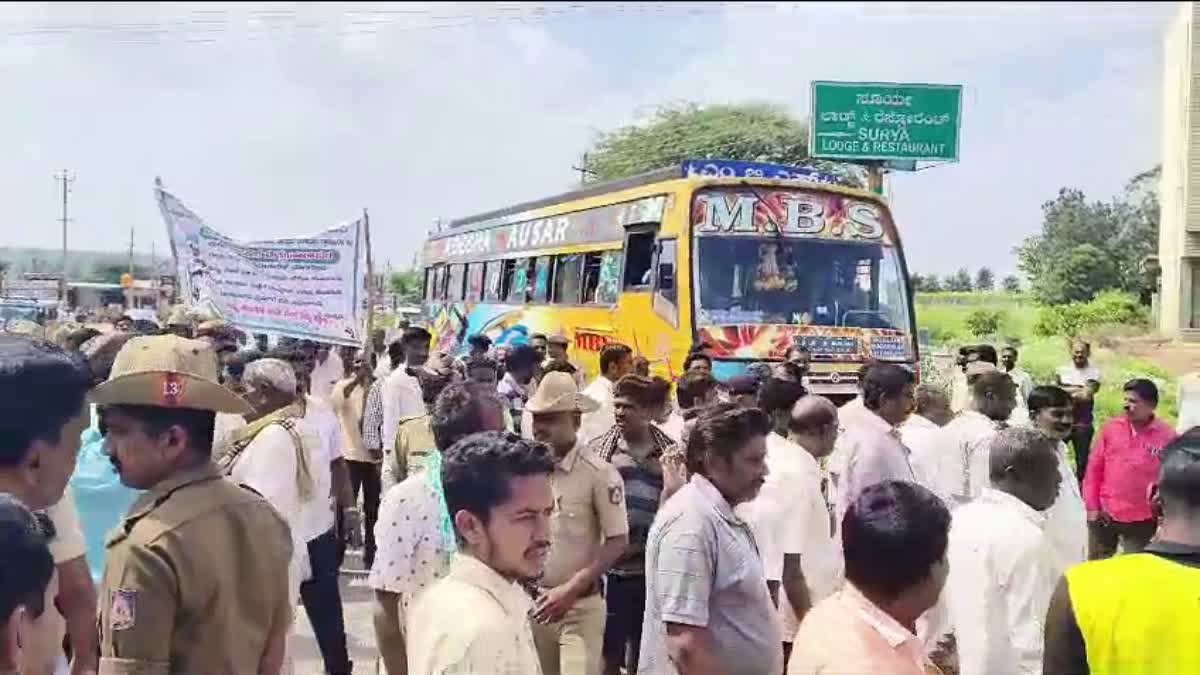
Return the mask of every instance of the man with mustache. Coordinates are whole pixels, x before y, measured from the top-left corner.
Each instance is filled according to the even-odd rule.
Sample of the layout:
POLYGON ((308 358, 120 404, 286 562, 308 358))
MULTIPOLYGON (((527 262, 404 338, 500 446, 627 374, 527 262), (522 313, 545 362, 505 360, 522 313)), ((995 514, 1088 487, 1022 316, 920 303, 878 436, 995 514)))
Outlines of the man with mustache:
MULTIPOLYGON (((493 388, 470 383, 450 383, 450 374, 425 371, 420 373, 423 395, 436 397, 429 401, 429 413, 423 418, 421 436, 428 436, 427 445, 421 446, 421 457, 414 455, 410 466, 406 465, 406 478, 388 490, 382 500, 376 532, 378 551, 367 583, 375 592, 374 626, 379 653, 389 675, 407 675, 407 636, 404 630, 405 622, 418 595, 450 572, 452 556, 457 547, 450 516, 446 510, 441 470, 443 453, 460 440, 476 433, 504 430, 503 404, 493 388)), ((410 441, 403 437, 398 443, 399 448, 410 441)))
POLYGON ((588 449, 615 467, 624 481, 625 504, 629 519, 629 545, 608 574, 605 587, 607 618, 604 634, 605 674, 616 675, 624 667, 630 672, 635 672, 644 614, 645 584, 645 541, 660 503, 670 495, 666 462, 677 452, 676 443, 651 421, 652 411, 662 409, 668 395, 667 387, 659 388, 654 380, 637 375, 627 375, 613 388, 616 424, 610 431, 591 442, 588 449))
POLYGON ((1027 400, 1030 419, 1034 427, 1057 442, 1057 451, 1059 462, 1059 471, 1063 479, 1058 496, 1052 506, 1046 512, 1046 533, 1058 557, 1063 571, 1087 559, 1088 535, 1085 505, 1078 484, 1074 479, 1074 470, 1067 455, 1065 442, 1071 435, 1074 417, 1072 398, 1068 392, 1056 386, 1037 386, 1031 390, 1027 400))
POLYGON ((551 520, 555 507, 551 476, 556 464, 546 446, 506 432, 488 432, 467 437, 446 450, 441 471, 445 502, 459 546, 448 575, 419 596, 407 621, 408 672, 421 675, 449 675, 463 673, 484 673, 538 675, 541 671, 528 617, 534 607, 522 585, 541 577, 550 549, 551 520))
POLYGON ((132 338, 117 355, 108 380, 92 392, 107 430, 106 443, 124 485, 145 490, 110 537, 100 600, 100 673, 278 673, 282 667, 295 599, 287 572, 294 546, 287 524, 267 499, 222 477, 222 471, 211 462, 215 412, 250 414, 249 404, 217 383, 217 361, 210 347, 199 341, 163 336, 132 338))
POLYGON ((769 416, 757 409, 739 409, 735 404, 719 404, 702 412, 688 436, 686 450, 691 480, 660 507, 646 543, 646 606, 638 674, 643 675, 760 675, 783 672, 783 638, 757 546, 748 524, 736 515, 734 507, 755 498, 767 478, 767 435, 772 431, 769 416))
POLYGON ((1153 515, 1148 490, 1159 474, 1161 450, 1177 438, 1173 428, 1155 416, 1159 391, 1154 383, 1145 379, 1132 379, 1124 385, 1124 415, 1110 419, 1102 428, 1088 460, 1082 491, 1087 511, 1090 538, 1089 557, 1094 560, 1114 556, 1119 544, 1126 553, 1142 551, 1154 535, 1157 525, 1153 515))
POLYGON ((602 648, 607 609, 601 594, 601 580, 628 546, 628 525, 623 482, 617 469, 580 443, 581 415, 599 409, 598 403, 578 393, 574 379, 567 373, 547 373, 527 406, 533 417, 533 438, 549 446, 556 464, 551 476, 555 503, 551 537, 554 546, 543 577, 538 580, 539 595, 533 616, 533 631, 544 675, 598 675, 602 665, 602 648))

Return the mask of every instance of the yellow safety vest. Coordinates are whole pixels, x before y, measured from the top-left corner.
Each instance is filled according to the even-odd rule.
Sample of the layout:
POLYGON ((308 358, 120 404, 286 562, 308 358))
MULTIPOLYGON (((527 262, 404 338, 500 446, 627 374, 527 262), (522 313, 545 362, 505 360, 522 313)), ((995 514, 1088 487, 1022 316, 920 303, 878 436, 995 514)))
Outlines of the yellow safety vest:
POLYGON ((1177 563, 1149 553, 1139 553, 1082 564, 1069 570, 1066 575, 1072 607, 1085 644, 1091 675, 1180 675, 1200 672, 1200 569, 1177 563))

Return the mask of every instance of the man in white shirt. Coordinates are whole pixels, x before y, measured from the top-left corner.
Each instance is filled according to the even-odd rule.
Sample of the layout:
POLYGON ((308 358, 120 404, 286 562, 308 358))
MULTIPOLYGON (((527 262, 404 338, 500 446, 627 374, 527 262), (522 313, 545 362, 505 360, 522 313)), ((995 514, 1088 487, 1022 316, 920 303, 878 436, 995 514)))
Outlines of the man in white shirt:
MULTIPOLYGON (((779 603, 786 659, 800 622, 807 613, 804 600, 814 605, 833 593, 841 583, 843 573, 841 555, 832 535, 831 515, 821 488, 819 461, 831 454, 838 435, 838 409, 826 398, 819 396, 804 396, 792 408, 789 425, 790 441, 803 451, 799 456, 788 456, 799 470, 796 481, 789 484, 790 490, 801 495, 795 511, 788 516, 802 524, 796 530, 799 537, 797 551, 784 550, 783 589, 779 603), (801 595, 796 579, 803 583, 806 595, 801 595)), ((771 459, 768 443, 768 464, 771 459)))
POLYGON ((339 353, 337 348, 327 344, 320 344, 315 353, 315 360, 308 393, 321 400, 327 400, 331 394, 334 386, 345 376, 345 364, 339 353))
POLYGON ((445 501, 459 546, 449 573, 416 600, 406 623, 408 672, 418 675, 451 675, 477 673, 536 675, 542 672, 528 619, 534 604, 522 585, 540 578, 550 551, 550 522, 556 506, 550 478, 555 465, 547 446, 509 433, 492 432, 470 436, 447 449, 442 471, 445 501))
POLYGON ((308 549, 312 575, 301 587, 301 597, 318 643, 327 673, 333 675, 350 674, 351 664, 347 651, 343 608, 339 584, 340 572, 345 550, 339 519, 346 531, 357 531, 357 513, 347 509, 353 500, 349 493, 348 470, 342 455, 340 429, 335 414, 323 400, 308 395, 305 400, 304 419, 316 433, 317 443, 310 447, 310 462, 316 491, 313 499, 302 508, 301 524, 308 549))
POLYGON ((1017 390, 1017 403, 1008 422, 1010 426, 1024 426, 1028 424, 1029 414, 1026 405, 1026 401, 1034 386, 1031 376, 1022 369, 1017 367, 1018 351, 1016 347, 1011 345, 1003 348, 1000 355, 1000 369, 1012 378, 1017 390))
POLYGON ((593 440, 611 429, 615 423, 615 410, 613 400, 613 388, 616 382, 633 371, 633 351, 628 346, 618 343, 612 343, 605 346, 601 351, 599 359, 600 365, 600 375, 580 393, 600 405, 599 409, 583 416, 578 437, 580 445, 585 446, 593 440))
POLYGON ((929 488, 944 499, 951 511, 977 497, 988 485, 988 446, 997 432, 1005 427, 1015 405, 1015 388, 1008 376, 983 361, 968 365, 972 399, 970 408, 961 412, 940 431, 938 456, 926 463, 925 473, 933 477, 934 484, 929 488))
POLYGON ((874 362, 866 362, 858 371, 856 384, 858 392, 855 398, 843 404, 839 410, 839 438, 834 451, 827 460, 826 465, 834 493, 831 497, 831 503, 836 503, 836 493, 847 470, 849 462, 849 449, 845 440, 845 433, 847 429, 858 425, 858 421, 863 418, 866 412, 863 402, 863 389, 868 371, 878 364, 874 362))
POLYGON ((419 327, 411 327, 405 330, 401 343, 404 354, 404 363, 388 376, 382 388, 383 420, 381 431, 384 455, 394 451, 397 432, 401 419, 420 416, 425 413, 425 407, 415 369, 424 366, 429 359, 431 336, 427 330, 419 327))
POLYGON ((966 408, 969 402, 970 394, 965 372, 968 362, 973 359, 973 346, 964 346, 959 348, 951 381, 951 410, 956 413, 966 408))
POLYGON ((1001 369, 1010 376, 1018 390, 1019 399, 1022 403, 1027 400, 1034 386, 1030 375, 1022 369, 1017 367, 1019 354, 1016 347, 1011 345, 1003 348, 1000 355, 1001 369))
POLYGON ((1061 480, 1055 442, 1038 430, 1020 428, 1003 430, 990 442, 990 486, 973 502, 961 507, 953 514, 947 556, 950 569, 945 595, 956 640, 961 675, 1042 674, 1043 628, 1050 601, 1060 574, 1058 559, 1045 532, 1045 510, 1055 502, 1061 480))
POLYGON ((430 405, 431 427, 437 446, 431 450, 430 462, 414 463, 412 472, 401 482, 388 490, 380 505, 380 519, 376 527, 377 557, 367 582, 375 593, 375 636, 381 658, 389 675, 406 675, 408 646, 404 626, 412 605, 420 594, 449 573, 451 559, 457 548, 453 528, 443 505, 440 466, 443 452, 460 440, 475 433, 504 430, 503 404, 492 388, 466 383, 454 383, 446 386, 430 405), (434 470, 427 468, 432 463, 434 470))
MULTIPOLYGON (((931 385, 921 384, 915 390, 915 410, 899 427, 902 442, 911 451, 910 458, 916 482, 937 494, 938 471, 941 467, 940 457, 941 453, 940 438, 940 430, 953 419, 948 396, 943 390, 931 385)), ((948 495, 937 495, 945 501, 948 495)))
MULTIPOLYGON (((736 506, 734 512, 751 526, 762 558, 764 575, 777 606, 782 606, 780 587, 784 590, 783 596, 790 596, 798 613, 802 616, 812 604, 803 571, 797 563, 804 552, 806 529, 813 525, 808 512, 814 503, 811 499, 814 493, 820 499, 818 468, 805 450, 788 439, 792 409, 805 393, 799 382, 774 379, 766 380, 759 393, 759 408, 771 419, 772 429, 766 438, 768 476, 757 496, 736 506)), ((827 523, 826 509, 821 507, 820 518, 827 523)), ((791 635, 784 633, 784 644, 790 643, 791 635)))
POLYGON ((392 372, 392 366, 388 352, 388 347, 390 343, 387 339, 388 331, 379 328, 372 330, 370 356, 367 362, 373 365, 373 379, 384 379, 392 372))
POLYGON ((846 470, 837 490, 836 519, 840 521, 847 507, 857 499, 859 493, 867 486, 888 480, 914 481, 914 477, 908 455, 910 451, 902 445, 896 426, 903 422, 913 408, 914 374, 909 370, 897 364, 879 364, 868 369, 862 385, 864 411, 851 422, 843 421, 844 429, 840 442, 845 446, 846 470))
POLYGON ((1058 496, 1054 503, 1046 512, 1046 532, 1059 558, 1062 573, 1068 568, 1086 561, 1088 550, 1088 533, 1086 509, 1079 485, 1074 478, 1064 441, 1070 436, 1073 422, 1072 398, 1065 390, 1054 386, 1039 386, 1033 388, 1028 398, 1029 415, 1033 426, 1056 441, 1059 469, 1063 479, 1058 496))
POLYGON ((226 446, 217 450, 218 464, 226 470, 234 482, 247 486, 264 497, 288 525, 293 545, 292 556, 288 571, 290 606, 294 607, 299 600, 301 583, 312 575, 303 519, 304 507, 315 501, 325 503, 317 489, 311 464, 312 449, 320 444, 317 434, 303 419, 304 411, 298 400, 298 385, 292 365, 280 359, 265 358, 247 365, 243 378, 246 400, 255 410, 246 417, 249 423, 231 435, 226 446))
POLYGON ((1072 446, 1076 463, 1076 474, 1078 481, 1082 482, 1087 466, 1094 433, 1094 399, 1101 385, 1101 371, 1090 363, 1090 344, 1082 340, 1076 340, 1071 344, 1072 356, 1072 363, 1057 370, 1057 384, 1072 396, 1074 416, 1073 430, 1068 440, 1072 446))

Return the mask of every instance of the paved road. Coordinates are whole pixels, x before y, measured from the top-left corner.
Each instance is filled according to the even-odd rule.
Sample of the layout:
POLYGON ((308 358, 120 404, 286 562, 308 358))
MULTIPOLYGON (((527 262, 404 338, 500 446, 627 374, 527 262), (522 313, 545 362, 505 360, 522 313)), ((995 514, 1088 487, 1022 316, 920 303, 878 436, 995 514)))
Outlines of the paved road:
MULTIPOLYGON (((372 593, 368 587, 351 584, 356 579, 365 579, 365 575, 358 569, 362 566, 355 551, 347 552, 346 568, 343 572, 341 586, 349 652, 354 664, 356 675, 375 675, 377 654, 372 621, 372 593)), ((293 641, 296 648, 295 659, 295 675, 325 675, 318 648, 306 613, 302 606, 297 608, 295 631, 298 637, 293 641)))

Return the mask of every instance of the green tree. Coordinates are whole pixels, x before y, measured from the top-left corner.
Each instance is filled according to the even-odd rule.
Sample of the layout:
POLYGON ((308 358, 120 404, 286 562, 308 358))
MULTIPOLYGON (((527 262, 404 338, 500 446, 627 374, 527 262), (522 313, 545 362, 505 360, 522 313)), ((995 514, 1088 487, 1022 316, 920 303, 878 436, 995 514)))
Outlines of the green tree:
POLYGON ((394 272, 388 280, 388 290, 398 297, 399 302, 406 304, 415 304, 420 302, 422 297, 423 278, 421 272, 417 270, 394 272))
POLYGON ((814 166, 862 183, 857 170, 851 166, 810 160, 808 153, 808 131, 805 123, 792 117, 783 106, 765 103, 701 106, 691 103, 661 106, 646 123, 631 125, 600 134, 587 155, 588 181, 611 180, 680 164, 687 159, 726 159, 814 166))
POLYGON ((977 309, 968 315, 965 320, 966 326, 973 336, 980 338, 997 334, 1004 317, 1002 312, 983 309, 977 309))
POLYGON ((918 273, 912 273, 910 276, 910 283, 914 292, 937 292, 941 290, 941 285, 936 275, 925 275, 918 273))
POLYGON ((961 268, 952 275, 946 278, 944 285, 945 290, 957 292, 969 292, 973 290, 973 285, 970 273, 966 268, 961 268))
POLYGON ((1004 277, 1001 283, 1003 290, 1010 292, 1020 292, 1020 281, 1018 277, 1014 275, 1009 275, 1004 277))
POLYGON ((1120 278, 1119 262, 1100 247, 1090 243, 1085 243, 1068 250, 1063 258, 1059 259, 1051 269, 1042 275, 1034 289, 1035 296, 1045 304, 1057 305, 1075 302, 1089 302, 1102 290, 1115 288, 1120 278))
POLYGON ((994 290, 995 284, 994 274, 991 269, 985 266, 980 268, 977 272, 974 284, 974 290, 988 292, 994 290))
POLYGON ((1074 301, 1088 301, 1102 290, 1117 289, 1142 294, 1154 283, 1146 274, 1145 259, 1157 249, 1159 214, 1157 186, 1160 169, 1156 167, 1132 178, 1122 194, 1107 202, 1089 202, 1081 190, 1062 188, 1057 198, 1043 204, 1043 227, 1041 233, 1027 239, 1017 250, 1020 269, 1025 275, 1035 296, 1040 302, 1053 305, 1074 301), (1092 269, 1084 270, 1079 267, 1089 257, 1098 256, 1104 260, 1092 269), (1087 280, 1066 279, 1068 263, 1076 266, 1071 272, 1087 280), (1085 246, 1087 255, 1074 255, 1076 249, 1085 246))

